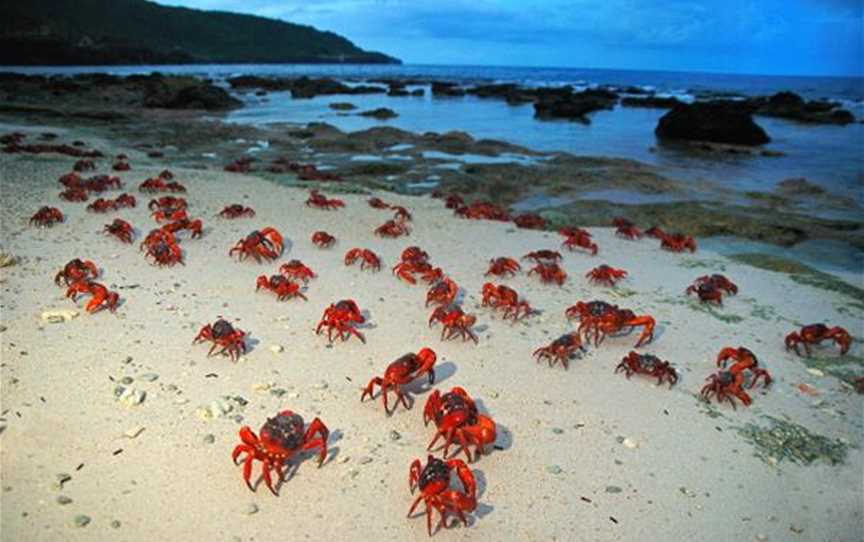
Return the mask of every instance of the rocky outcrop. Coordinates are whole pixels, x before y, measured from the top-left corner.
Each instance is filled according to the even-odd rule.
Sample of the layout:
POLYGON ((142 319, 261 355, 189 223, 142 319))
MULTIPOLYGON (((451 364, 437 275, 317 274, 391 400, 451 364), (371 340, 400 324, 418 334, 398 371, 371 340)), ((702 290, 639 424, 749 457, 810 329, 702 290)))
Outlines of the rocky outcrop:
POLYGON ((438 97, 458 97, 465 96, 466 93, 464 89, 460 87, 455 83, 451 82, 440 82, 436 81, 431 83, 431 91, 433 96, 438 97))
POLYGON ((214 111, 242 107, 242 102, 233 97, 225 90, 214 85, 205 83, 181 88, 176 90, 165 87, 160 87, 145 98, 144 107, 172 109, 198 109, 214 111))
POLYGON ((374 118, 380 120, 386 120, 397 117, 399 115, 392 110, 387 108, 377 108, 377 109, 361 112, 357 115, 361 116, 374 118))
POLYGON ((741 102, 719 101, 706 103, 680 104, 660 118, 654 133, 662 140, 702 141, 750 146, 768 143, 770 139, 765 131, 754 122, 749 107, 741 102))
POLYGON ((534 103, 535 117, 542 119, 556 119, 560 118, 580 121, 586 123, 591 123, 588 114, 597 110, 612 109, 617 102, 619 95, 607 90, 597 89, 574 93, 560 92, 539 94, 538 101, 534 103))
POLYGON ((768 97, 759 97, 748 100, 748 104, 752 107, 757 115, 783 118, 808 123, 820 123, 839 124, 843 125, 855 122, 855 116, 850 112, 840 108, 838 103, 827 101, 806 101, 800 96, 791 92, 780 92, 768 97))

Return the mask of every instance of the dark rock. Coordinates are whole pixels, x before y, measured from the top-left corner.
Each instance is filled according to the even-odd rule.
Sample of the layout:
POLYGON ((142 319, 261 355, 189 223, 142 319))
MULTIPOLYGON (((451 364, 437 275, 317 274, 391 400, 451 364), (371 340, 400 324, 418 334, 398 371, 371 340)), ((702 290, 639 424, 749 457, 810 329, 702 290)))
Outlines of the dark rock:
POLYGON ((806 101, 795 93, 784 91, 769 97, 759 97, 748 100, 749 104, 758 115, 782 118, 808 123, 839 124, 843 125, 855 122, 855 118, 852 113, 839 107, 839 103, 827 101, 806 101))
POLYGON ((745 103, 727 101, 687 104, 679 104, 661 118, 655 130, 658 138, 668 140, 702 141, 740 145, 759 145, 771 141, 764 130, 754 122, 749 109, 745 103))
POLYGON ((235 77, 226 80, 232 88, 242 89, 251 88, 258 88, 270 91, 282 91, 289 90, 291 86, 291 81, 287 79, 278 79, 247 75, 235 77))
POLYGON ((781 181, 777 186, 777 191, 784 195, 795 196, 799 196, 820 195, 825 193, 825 189, 808 181, 804 178, 791 178, 781 181))
POLYGON ((171 109, 189 109, 222 110, 241 107, 242 102, 233 97, 223 89, 210 84, 199 84, 181 88, 177 90, 163 86, 151 92, 149 96, 145 97, 145 107, 151 107, 171 109))
POLYGON ((328 105, 330 109, 340 111, 344 111, 356 109, 356 105, 346 102, 333 102, 328 105))
POLYGON ((403 97, 410 96, 409 92, 403 88, 393 88, 391 87, 387 94, 388 96, 393 97, 403 97))
POLYGON ((410 91, 410 95, 413 97, 421 97, 425 95, 425 89, 421 88, 420 88, 410 91))
POLYGON ((676 98, 672 97, 665 97, 650 96, 646 97, 625 97, 621 99, 621 106, 632 107, 657 108, 669 109, 673 108, 677 105, 683 103, 676 98))
POLYGON ((536 118, 549 119, 562 118, 580 121, 586 123, 591 123, 586 114, 599 110, 612 109, 617 101, 618 97, 614 92, 601 89, 596 89, 570 94, 556 94, 542 96, 534 105, 536 118))
POLYGON ((460 87, 455 83, 451 82, 440 82, 436 81, 431 83, 431 91, 433 96, 440 97, 460 97, 466 94, 465 90, 460 87))
POLYGON ((376 109, 362 112, 357 114, 366 117, 370 117, 381 120, 385 120, 397 117, 399 115, 390 109, 386 108, 378 108, 376 109))

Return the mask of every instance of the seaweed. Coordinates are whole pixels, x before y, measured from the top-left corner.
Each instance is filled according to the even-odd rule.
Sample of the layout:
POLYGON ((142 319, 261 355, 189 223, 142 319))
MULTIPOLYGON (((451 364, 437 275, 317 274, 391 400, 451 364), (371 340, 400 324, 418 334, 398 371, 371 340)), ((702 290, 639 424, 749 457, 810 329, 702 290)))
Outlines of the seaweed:
POLYGON ((864 290, 843 281, 838 278, 795 261, 768 254, 757 253, 730 254, 729 258, 733 261, 761 269, 783 273, 787 274, 795 282, 816 288, 841 294, 852 298, 857 301, 864 298, 864 290))
POLYGON ((816 356, 802 357, 800 359, 805 366, 809 368, 816 369, 836 378, 854 387, 856 379, 864 375, 864 358, 849 354, 831 357, 816 356))
POLYGON ((609 290, 609 294, 617 298, 625 298, 633 296, 638 294, 638 292, 634 290, 617 286, 615 286, 609 290))
POLYGON ((716 259, 707 259, 685 258, 681 258, 677 264, 678 266, 687 269, 691 269, 702 268, 711 269, 715 272, 725 272, 726 268, 723 261, 716 259))
POLYGON ((736 427, 737 431, 756 448, 755 456, 771 465, 775 465, 785 460, 798 464, 808 465, 821 460, 832 466, 844 463, 851 444, 839 439, 833 439, 813 433, 801 425, 770 416, 765 416, 770 422, 769 427, 762 427, 753 423, 749 423, 742 427, 736 427))
POLYGON ((715 318, 728 324, 736 324, 745 320, 745 318, 736 314, 728 314, 720 312, 713 304, 702 302, 692 298, 687 299, 667 298, 659 298, 658 302, 670 304, 683 305, 687 305, 690 309, 709 314, 715 318))

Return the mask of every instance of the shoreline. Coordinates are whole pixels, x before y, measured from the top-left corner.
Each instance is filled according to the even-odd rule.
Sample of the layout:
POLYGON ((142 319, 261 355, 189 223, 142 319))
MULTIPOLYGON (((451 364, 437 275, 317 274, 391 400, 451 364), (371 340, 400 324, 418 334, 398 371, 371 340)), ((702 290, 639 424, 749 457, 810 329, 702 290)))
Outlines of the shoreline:
MULTIPOLYGON (((852 294, 794 280, 793 275, 754 268, 707 250, 681 256, 660 251, 652 239, 634 242, 618 239, 610 228, 590 227, 602 250, 598 257, 566 252, 563 265, 571 278, 561 289, 522 275, 504 281, 542 312, 514 326, 480 306, 479 292, 489 257, 558 247, 562 239, 555 232, 517 229, 511 224, 455 219, 439 200, 376 190, 339 194, 347 208, 329 213, 304 207, 307 188, 284 186, 250 175, 180 167, 177 155, 154 159, 108 132, 75 126, 58 138, 63 141, 81 139, 109 155, 128 153, 133 170, 117 174, 139 201, 137 208, 105 216, 85 212, 83 204, 61 202, 67 221, 45 231, 28 227, 27 218, 38 205, 57 205, 58 179, 75 159, 53 155, 0 155, 7 198, 15 186, 16 205, 3 205, 4 250, 20 258, 18 264, 3 268, 3 427, 0 448, 4 476, 3 539, 85 540, 120 536, 132 541, 161 537, 275 540, 283 537, 287 512, 293 534, 340 537, 359 532, 387 541, 426 537, 424 520, 404 518, 411 501, 406 482, 408 463, 424 456, 432 432, 420 422, 428 387, 411 387, 415 407, 385 417, 379 399, 359 403, 360 387, 402 353, 428 345, 439 353, 438 390, 463 385, 499 425, 498 447, 471 465, 479 482, 479 506, 468 525, 434 535, 447 538, 642 540, 697 537, 707 540, 847 540, 862 529, 862 399, 836 376, 864 369, 860 325, 864 309, 852 294), (572 328, 562 313, 573 302, 597 297, 656 317, 656 339, 642 350, 672 361, 682 379, 671 390, 648 379, 613 374, 615 364, 634 347, 635 334, 611 338, 564 369, 535 364, 530 352, 572 328), (229 457, 241 423, 258 427, 283 407, 322 420, 331 428, 331 456, 320 470, 307 458, 276 498, 263 488, 251 494, 229 457), (130 220, 141 235, 154 225, 136 184, 167 167, 187 186, 191 213, 206 220, 203 239, 181 241, 187 265, 163 270, 145 265, 141 252, 98 233, 116 215, 130 220), (422 286, 406 286, 385 270, 373 275, 342 265, 342 254, 352 246, 371 246, 388 268, 408 244, 421 246, 463 287, 463 307, 478 316, 479 344, 439 341, 440 330, 427 328, 422 286), (703 403, 696 397, 720 347, 751 346, 776 380, 766 392, 756 392, 750 409, 703 403), (844 461, 833 466, 819 459, 807 467, 783 456, 767 461, 738 428, 766 435, 774 419, 824 438, 844 450, 844 461), (71 256, 93 259, 122 299, 117 314, 86 315, 50 279, 71 256), (827 343, 811 361, 783 351, 783 335, 816 315, 854 334, 853 350, 843 359, 827 343), (328 302, 353 296, 369 315, 365 345, 353 340, 329 346, 311 330, 328 302), (268 293, 254 292, 255 277, 296 256, 320 275, 308 285, 307 301, 278 302, 268 293), (236 365, 221 357, 206 359, 206 346, 189 344, 198 329, 221 314, 251 334, 250 350, 236 365), (276 226, 291 243, 277 264, 231 263, 226 250, 251 228, 276 226), (698 275, 722 271, 742 288, 720 308, 706 308, 681 292, 698 275), (370 195, 407 207, 414 215, 410 237, 380 240, 371 231, 389 216, 365 203, 370 195), (602 262, 631 271, 621 288, 590 286, 582 275, 602 262), (256 218, 224 222, 211 216, 233 201, 256 208, 256 218), (83 314, 62 324, 42 324, 38 314, 47 309, 75 309, 83 314), (117 384, 147 392, 142 404, 125 407, 113 396, 117 384), (320 251, 307 238, 316 229, 326 229, 341 239, 335 249, 320 251), (198 410, 219 400, 231 405, 229 415, 205 421, 198 410), (80 514, 91 519, 86 527, 73 526, 80 514), (164 516, 164 509, 183 509, 185 514, 164 516), (72 477, 54 488, 59 472, 72 477), (143 426, 134 439, 122 435, 143 426)), ((321 183, 322 191, 332 196, 342 184, 321 183)), ((101 159, 96 173, 104 173, 111 160, 101 159)))

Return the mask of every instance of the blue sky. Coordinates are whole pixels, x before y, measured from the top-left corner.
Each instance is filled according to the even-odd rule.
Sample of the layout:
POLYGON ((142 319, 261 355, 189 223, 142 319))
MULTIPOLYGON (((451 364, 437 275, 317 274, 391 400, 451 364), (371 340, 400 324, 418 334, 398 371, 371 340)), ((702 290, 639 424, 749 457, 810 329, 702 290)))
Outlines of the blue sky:
POLYGON ((159 0, 160 4, 249 13, 309 25, 341 34, 365 49, 381 51, 400 58, 406 63, 618 68, 772 74, 831 75, 862 75, 864 0, 417 0, 159 0))

